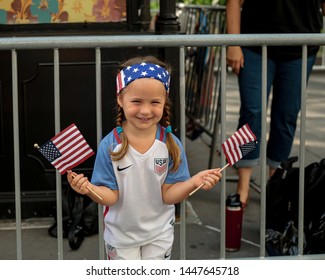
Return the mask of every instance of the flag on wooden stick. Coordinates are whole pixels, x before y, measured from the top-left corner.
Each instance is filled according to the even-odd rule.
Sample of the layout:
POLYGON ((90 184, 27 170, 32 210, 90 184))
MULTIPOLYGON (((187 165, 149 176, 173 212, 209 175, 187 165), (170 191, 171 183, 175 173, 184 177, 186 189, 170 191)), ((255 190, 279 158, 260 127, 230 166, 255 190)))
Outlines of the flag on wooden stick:
POLYGON ((79 130, 74 123, 70 125, 52 138, 48 141, 39 147, 37 146, 38 149, 43 155, 61 174, 65 174, 69 170, 77 166, 93 155, 94 155, 94 152, 88 144, 79 130))
MULTIPOLYGON (((219 170, 220 173, 226 168, 234 164, 251 151, 256 147, 257 143, 257 139, 255 135, 251 130, 248 124, 246 124, 239 129, 229 138, 221 145, 226 158, 228 163, 219 170)), ((194 190, 190 194, 190 196, 202 187, 204 186, 204 182, 194 190)))

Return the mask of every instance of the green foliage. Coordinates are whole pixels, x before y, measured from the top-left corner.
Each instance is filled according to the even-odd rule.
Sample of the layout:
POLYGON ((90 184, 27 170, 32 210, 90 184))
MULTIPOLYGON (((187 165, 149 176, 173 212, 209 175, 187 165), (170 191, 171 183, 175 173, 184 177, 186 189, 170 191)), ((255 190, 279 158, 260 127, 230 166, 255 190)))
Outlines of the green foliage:
POLYGON ((150 0, 150 9, 153 10, 159 10, 159 0, 150 0))
POLYGON ((213 1, 214 0, 183 0, 185 1, 180 1, 178 2, 182 2, 186 4, 190 4, 203 5, 211 5, 213 1))

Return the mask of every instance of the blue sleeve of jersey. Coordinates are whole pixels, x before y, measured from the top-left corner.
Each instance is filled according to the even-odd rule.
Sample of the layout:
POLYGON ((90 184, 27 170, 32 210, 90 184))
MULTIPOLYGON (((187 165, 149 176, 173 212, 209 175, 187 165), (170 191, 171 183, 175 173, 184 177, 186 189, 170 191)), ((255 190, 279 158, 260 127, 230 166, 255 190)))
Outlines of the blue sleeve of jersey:
POLYGON ((113 133, 110 133, 101 141, 97 152, 96 158, 92 175, 91 183, 98 186, 106 186, 113 190, 117 190, 118 188, 116 178, 115 176, 111 158, 109 153, 110 149, 114 149, 114 144, 116 144, 114 140, 113 133))
MULTIPOLYGON (((165 181, 166 184, 173 184, 178 182, 182 182, 188 180, 190 177, 186 155, 182 145, 179 139, 174 135, 173 136, 173 137, 180 149, 181 153, 181 162, 179 168, 174 172, 168 172, 168 174, 165 181)), ((171 160, 169 164, 169 169, 173 168, 172 167, 173 162, 171 160)))

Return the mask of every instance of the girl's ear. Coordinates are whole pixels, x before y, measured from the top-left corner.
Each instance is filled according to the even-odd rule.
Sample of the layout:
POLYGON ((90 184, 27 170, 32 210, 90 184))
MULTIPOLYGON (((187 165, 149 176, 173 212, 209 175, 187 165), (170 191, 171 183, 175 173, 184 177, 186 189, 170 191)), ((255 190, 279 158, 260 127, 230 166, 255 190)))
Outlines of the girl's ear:
POLYGON ((120 94, 118 94, 117 98, 117 102, 120 107, 122 108, 123 107, 122 104, 122 95, 120 94))

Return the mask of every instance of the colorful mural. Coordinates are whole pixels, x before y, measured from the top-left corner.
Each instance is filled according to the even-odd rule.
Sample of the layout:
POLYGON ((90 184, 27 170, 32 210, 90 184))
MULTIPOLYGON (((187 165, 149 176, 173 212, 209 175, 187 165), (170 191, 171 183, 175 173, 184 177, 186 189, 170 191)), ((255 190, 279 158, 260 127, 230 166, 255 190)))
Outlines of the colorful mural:
POLYGON ((88 22, 117 22, 126 20, 126 0, 44 0, 0 0, 0 24, 28 24, 51 23, 65 23, 88 22))

